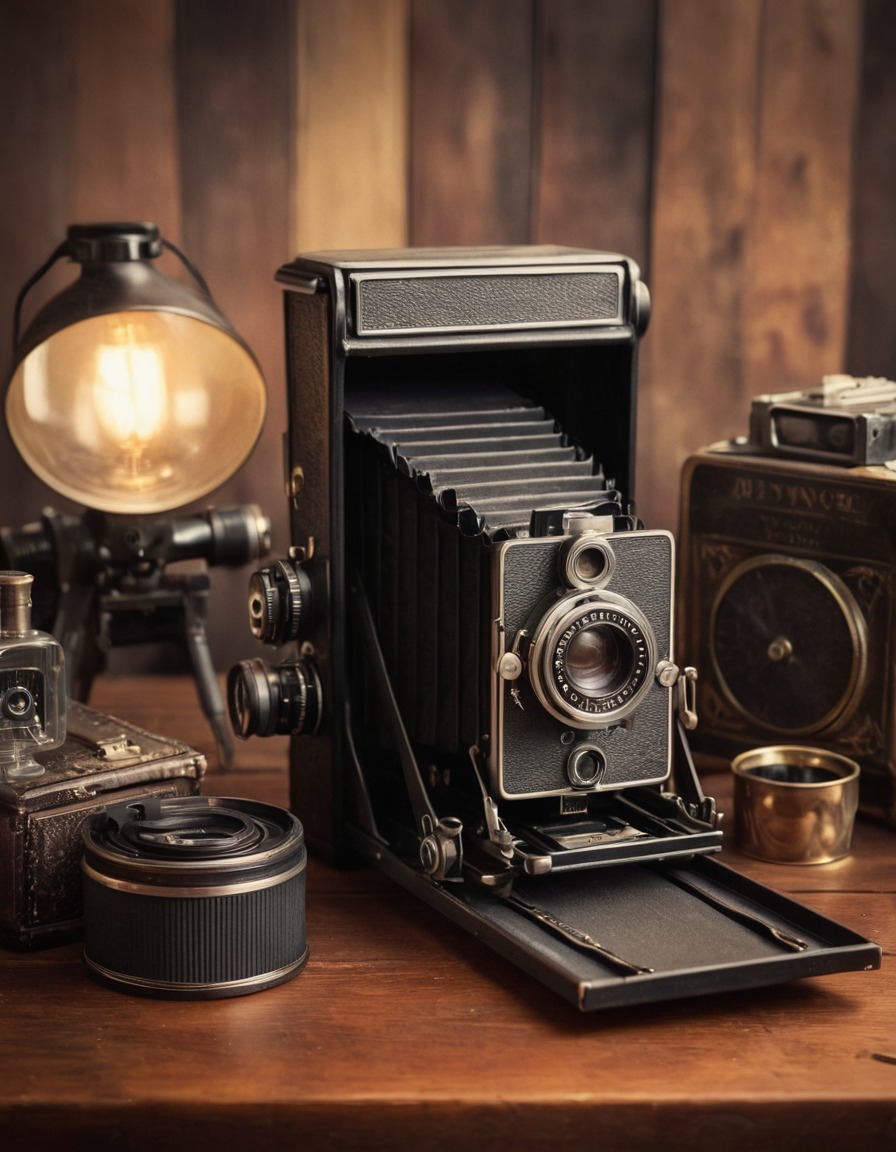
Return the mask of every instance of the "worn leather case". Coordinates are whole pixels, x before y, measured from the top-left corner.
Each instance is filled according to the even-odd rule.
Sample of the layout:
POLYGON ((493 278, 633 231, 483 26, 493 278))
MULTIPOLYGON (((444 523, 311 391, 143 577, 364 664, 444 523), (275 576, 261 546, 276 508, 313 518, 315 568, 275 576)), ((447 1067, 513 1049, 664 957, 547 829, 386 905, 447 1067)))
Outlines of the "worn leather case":
POLYGON ((86 819, 109 805, 147 797, 164 798, 198 793, 206 766, 205 756, 183 744, 153 734, 73 701, 68 706, 66 743, 59 749, 36 757, 46 769, 42 776, 0 783, 0 945, 23 950, 38 948, 76 938, 82 929, 81 827, 86 819))

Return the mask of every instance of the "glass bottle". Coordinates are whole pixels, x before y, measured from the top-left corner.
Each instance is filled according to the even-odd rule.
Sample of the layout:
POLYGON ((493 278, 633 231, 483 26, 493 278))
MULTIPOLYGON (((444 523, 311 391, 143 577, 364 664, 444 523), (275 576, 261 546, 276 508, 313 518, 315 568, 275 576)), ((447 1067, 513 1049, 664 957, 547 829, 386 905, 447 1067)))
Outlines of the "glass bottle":
POLYGON ((41 775, 46 769, 35 758, 35 751, 47 751, 64 744, 66 732, 66 692, 63 649, 52 636, 31 627, 31 588, 34 577, 22 571, 0 571, 0 777, 7 781, 41 775))

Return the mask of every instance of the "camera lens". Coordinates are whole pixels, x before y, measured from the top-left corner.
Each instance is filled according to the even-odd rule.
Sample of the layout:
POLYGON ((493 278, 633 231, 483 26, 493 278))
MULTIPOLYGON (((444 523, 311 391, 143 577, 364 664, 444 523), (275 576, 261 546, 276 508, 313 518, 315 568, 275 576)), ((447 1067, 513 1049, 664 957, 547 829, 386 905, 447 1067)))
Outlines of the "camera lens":
POLYGON ((0 674, 0 721, 13 726, 19 726, 33 723, 38 714, 43 697, 41 674, 33 669, 18 669, 0 674))
POLYGON ((241 506, 209 509, 205 514, 212 536, 209 559, 211 563, 236 566, 267 555, 271 546, 271 522, 256 505, 241 506))
POLYGON ((565 671, 570 683, 576 691, 591 697, 603 696, 620 691, 631 677, 634 655, 634 650, 622 631, 610 625, 599 624, 582 629, 573 635, 565 649, 565 671))
POLYGON ((540 702, 555 718, 579 728, 599 727, 617 723, 632 713, 648 690, 652 681, 656 645, 649 623, 640 611, 625 598, 603 592, 590 596, 572 595, 561 598, 542 618, 533 631, 529 668, 533 688, 540 702))
POLYGON ((302 825, 286 810, 248 800, 192 796, 145 800, 115 805, 91 818, 84 830, 84 961, 95 978, 122 991, 164 998, 219 998, 246 994, 284 982, 300 972, 308 957, 305 934, 305 849, 302 825))
POLYGON ((592 582, 601 576, 606 567, 606 555, 602 549, 596 548, 587 548, 581 550, 576 557, 575 566, 577 575, 586 582, 592 582))
POLYGON ((238 737, 284 735, 314 735, 319 727, 321 715, 321 691, 319 677, 311 660, 301 659, 274 667, 259 659, 244 660, 230 669, 227 683, 230 720, 238 737))
POLYGON ((584 534, 573 537, 565 543, 558 554, 558 572, 562 583, 570 587, 583 588, 606 586, 614 571, 616 559, 611 547, 605 540, 595 538, 594 534, 584 534))
POLYGON ((30 693, 25 688, 18 688, 9 691, 2 698, 2 715, 8 719, 20 721, 26 720, 33 714, 34 706, 34 700, 30 693))
POLYGON ((307 630, 311 616, 312 599, 310 579, 302 566, 289 560, 279 560, 258 570, 250 577, 248 599, 250 629, 255 637, 265 643, 279 645, 298 639, 303 629, 307 630))

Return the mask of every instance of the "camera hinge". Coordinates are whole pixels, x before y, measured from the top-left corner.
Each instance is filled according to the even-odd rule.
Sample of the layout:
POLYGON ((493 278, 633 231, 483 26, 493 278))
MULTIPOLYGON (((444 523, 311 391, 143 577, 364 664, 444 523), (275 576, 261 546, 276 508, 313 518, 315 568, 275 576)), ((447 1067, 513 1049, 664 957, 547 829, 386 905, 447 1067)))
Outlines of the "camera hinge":
POLYGON ((458 818, 450 817, 439 819, 425 812, 421 818, 420 825, 422 834, 419 849, 419 859, 425 873, 435 879, 445 879, 457 875, 461 858, 460 843, 460 835, 462 831, 462 823, 458 818))
POLYGON ((698 678, 697 670, 692 667, 679 668, 674 662, 664 659, 659 662, 656 669, 656 680, 665 688, 676 689, 678 717, 686 729, 690 731, 696 728, 698 721, 696 707, 696 682, 698 678))
POLYGON ((470 748, 469 753, 475 776, 482 794, 484 817, 484 823, 480 831, 484 833, 481 843, 483 850, 492 856, 498 857, 506 866, 516 869, 521 865, 526 873, 532 875, 543 875, 551 870, 552 860, 549 855, 527 852, 521 846, 519 841, 512 834, 500 816, 496 802, 488 793, 481 774, 479 761, 481 755, 479 747, 474 745, 470 748))
POLYGON ((674 776, 677 794, 671 797, 679 809, 680 816, 717 830, 721 827, 722 815, 717 809, 714 798, 706 795, 703 791, 688 739, 685 722, 680 717, 677 724, 678 746, 678 756, 676 760, 674 776))
POLYGON ((513 838, 499 814, 497 805, 486 789, 479 766, 480 750, 477 745, 473 745, 469 750, 471 764, 482 795, 486 840, 492 852, 509 861, 513 854, 513 838))

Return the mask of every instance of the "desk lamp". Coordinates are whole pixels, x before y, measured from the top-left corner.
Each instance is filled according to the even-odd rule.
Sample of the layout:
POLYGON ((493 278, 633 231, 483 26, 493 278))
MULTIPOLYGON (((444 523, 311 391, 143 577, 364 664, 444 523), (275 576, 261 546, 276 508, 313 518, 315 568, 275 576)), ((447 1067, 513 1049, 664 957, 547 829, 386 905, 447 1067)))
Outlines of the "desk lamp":
POLYGON ((204 625, 209 587, 207 564, 242 564, 270 550, 270 523, 253 504, 177 518, 166 515, 173 509, 202 498, 234 474, 250 454, 261 432, 266 408, 266 387, 256 359, 216 306, 202 277, 184 254, 149 223, 102 223, 69 226, 66 238, 23 286, 15 303, 13 369, 6 400, 6 419, 11 437, 26 465, 55 491, 86 508, 82 516, 46 511, 40 523, 0 532, 0 557, 11 568, 54 572, 55 598, 52 631, 65 650, 68 694, 84 699, 110 645, 179 638, 187 647, 201 700, 226 766, 232 758, 232 747, 221 695, 209 654, 204 625), (79 277, 42 306, 24 332, 20 331, 24 298, 53 265, 65 256, 79 266, 79 277), (178 257, 196 286, 160 273, 153 261, 166 250, 178 257))

